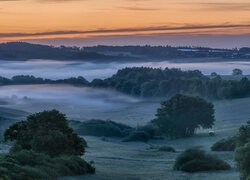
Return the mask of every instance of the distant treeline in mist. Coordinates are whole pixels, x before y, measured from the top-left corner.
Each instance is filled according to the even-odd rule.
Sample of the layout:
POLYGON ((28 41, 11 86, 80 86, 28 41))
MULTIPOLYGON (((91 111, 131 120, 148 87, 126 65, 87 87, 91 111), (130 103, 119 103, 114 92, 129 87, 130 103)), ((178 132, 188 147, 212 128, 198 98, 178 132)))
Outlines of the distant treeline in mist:
POLYGON ((98 79, 94 79, 89 85, 96 87, 112 88, 124 93, 136 96, 147 97, 169 97, 179 93, 193 95, 197 95, 203 97, 216 99, 231 98, 236 98, 248 96, 250 93, 250 82, 248 78, 244 77, 240 80, 225 80, 215 73, 211 76, 207 76, 203 75, 200 71, 196 70, 192 71, 183 71, 179 69, 171 68, 173 69, 158 69, 142 67, 136 67, 132 68, 126 68, 118 71, 116 74, 109 78, 102 80, 98 79))
POLYGON ((43 45, 26 43, 24 42, 13 42, 9 43, 4 43, 0 44, 0 59, 5 60, 19 60, 40 59, 46 59, 67 60, 73 60, 98 59, 102 59, 111 58, 104 55, 93 52, 87 52, 80 48, 76 47, 64 47, 66 46, 56 47, 43 45))
POLYGON ((81 86, 101 88, 110 88, 129 95, 140 97, 169 97, 179 93, 190 95, 196 95, 207 98, 216 99, 224 99, 245 97, 250 95, 250 82, 247 77, 240 75, 234 75, 242 78, 239 80, 224 80, 221 76, 214 73, 210 76, 203 75, 200 71, 196 70, 190 71, 184 71, 175 68, 169 69, 170 68, 163 69, 140 67, 134 67, 132 68, 125 68, 120 70, 110 78, 103 79, 95 79, 90 82, 81 76, 58 80, 54 80, 39 78, 32 76, 27 76, 23 75, 15 76, 11 79, 0 77, 0 85, 37 84, 67 84, 81 86))
POLYGON ((219 49, 200 47, 187 47, 189 46, 182 47, 160 46, 151 46, 147 45, 143 46, 102 46, 86 47, 82 48, 78 47, 67 47, 63 46, 57 47, 36 44, 32 44, 23 42, 11 42, 9 43, 4 43, 0 44, 0 59, 5 60, 18 60, 41 59, 70 60, 105 60, 120 61, 130 59, 134 61, 139 60, 156 59, 160 59, 164 58, 169 60, 179 58, 218 58, 222 60, 235 59, 250 59, 250 48, 232 49, 219 49))

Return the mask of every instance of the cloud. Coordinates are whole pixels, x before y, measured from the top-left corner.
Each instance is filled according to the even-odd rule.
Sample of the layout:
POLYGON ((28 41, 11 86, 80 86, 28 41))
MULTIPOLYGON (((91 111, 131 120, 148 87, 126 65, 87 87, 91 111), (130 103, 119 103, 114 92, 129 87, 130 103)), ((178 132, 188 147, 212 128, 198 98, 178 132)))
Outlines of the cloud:
MULTIPOLYGON (((87 1, 85 0, 33 0, 31 1, 38 2, 63 2, 78 1, 87 1)), ((2 2, 8 2, 23 1, 29 1, 27 0, 0 0, 0 4, 2 2)))
POLYGON ((94 30, 78 31, 52 31, 33 33, 25 33, 21 32, 13 33, 0 33, 0 38, 10 38, 27 37, 31 37, 40 36, 38 37, 47 36, 54 36, 73 35, 96 35, 101 34, 128 33, 148 33, 148 32, 152 33, 156 33, 160 31, 166 32, 171 31, 176 31, 183 30, 181 31, 200 30, 211 30, 209 31, 215 30, 222 29, 220 30, 225 30, 233 28, 250 28, 250 24, 220 24, 216 25, 196 25, 176 26, 166 26, 146 27, 132 28, 112 29, 98 29, 94 30))
POLYGON ((203 7, 210 9, 208 10, 212 10, 229 11, 250 11, 250 3, 197 3, 203 7))
POLYGON ((144 45, 148 44, 153 45, 161 45, 184 46, 201 46, 205 47, 224 48, 247 47, 249 47, 250 41, 250 34, 238 35, 208 35, 210 34, 204 35, 196 35, 188 34, 190 35, 179 34, 173 35, 175 34, 168 35, 157 35, 137 36, 133 35, 129 36, 100 36, 85 38, 61 38, 39 39, 27 39, 22 41, 42 44, 58 46, 62 45, 71 46, 77 46, 81 47, 84 46, 107 45, 144 45))
POLYGON ((140 7, 131 7, 133 6, 129 7, 130 6, 126 7, 118 7, 121 9, 135 11, 155 11, 162 10, 158 8, 154 8, 140 7))

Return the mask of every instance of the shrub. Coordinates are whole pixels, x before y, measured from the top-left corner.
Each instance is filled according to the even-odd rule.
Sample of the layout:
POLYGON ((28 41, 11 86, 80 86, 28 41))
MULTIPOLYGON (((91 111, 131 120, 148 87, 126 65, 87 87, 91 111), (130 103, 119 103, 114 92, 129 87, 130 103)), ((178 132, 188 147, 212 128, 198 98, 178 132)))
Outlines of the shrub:
POLYGON ((198 149, 188 149, 178 156, 176 160, 173 168, 176 170, 184 171, 188 172, 207 171, 221 170, 225 170, 230 169, 230 165, 224 161, 216 157, 205 153, 205 151, 198 149))
POLYGON ((95 169, 89 164, 79 157, 78 155, 83 155, 86 145, 86 141, 77 135, 68 125, 65 115, 56 110, 51 110, 33 114, 27 117, 26 121, 17 122, 9 127, 4 133, 5 140, 15 141, 15 142, 9 154, 0 156, 0 177, 6 179, 24 180, 45 179, 55 179, 61 176, 65 176, 82 175, 88 173, 94 173, 95 169))
POLYGON ((248 143, 236 149, 235 154, 235 158, 237 165, 238 168, 240 172, 243 179, 245 179, 250 178, 250 143, 248 143))
POLYGON ((232 138, 223 139, 219 141, 214 144, 213 145, 211 148, 212 151, 234 151, 236 147, 237 139, 236 137, 230 137, 232 138))
POLYGON ((27 180, 42 179, 54 179, 62 176, 79 175, 83 175, 87 173, 94 173, 95 169, 81 158, 76 156, 64 156, 53 158, 47 155, 41 153, 37 153, 32 151, 23 150, 16 153, 11 153, 6 155, 2 155, 0 159, 0 178, 5 177, 8 179, 23 180, 23 179, 27 180))
POLYGON ((169 146, 163 146, 158 149, 159 151, 168 152, 175 152, 177 151, 173 148, 169 146))
POLYGON ((12 125, 5 131, 4 136, 5 140, 15 141, 15 151, 21 150, 23 149, 30 150, 47 154, 51 156, 59 156, 67 154, 70 155, 83 155, 85 151, 84 144, 83 140, 72 130, 74 129, 69 128, 67 120, 65 115, 56 110, 49 111, 45 111, 33 114, 28 116, 26 121, 18 122, 12 125))
POLYGON ((250 120, 249 122, 248 120, 247 125, 241 126, 239 129, 239 131, 237 141, 237 145, 240 146, 241 146, 249 142, 250 142, 250 120))
POLYGON ((78 134, 83 135, 97 136, 112 137, 123 137, 127 130, 128 131, 132 130, 132 127, 119 123, 118 123, 111 121, 97 120, 93 119, 93 120, 86 121, 84 122, 74 121, 70 121, 70 125, 78 134))
POLYGON ((154 138, 156 134, 156 128, 152 125, 154 124, 149 124, 151 123, 148 124, 144 126, 140 126, 135 129, 138 131, 143 131, 147 133, 150 137, 150 138, 154 138))
POLYGON ((125 142, 134 141, 139 141, 146 142, 150 139, 150 135, 147 133, 143 131, 134 131, 132 132, 122 140, 125 142))

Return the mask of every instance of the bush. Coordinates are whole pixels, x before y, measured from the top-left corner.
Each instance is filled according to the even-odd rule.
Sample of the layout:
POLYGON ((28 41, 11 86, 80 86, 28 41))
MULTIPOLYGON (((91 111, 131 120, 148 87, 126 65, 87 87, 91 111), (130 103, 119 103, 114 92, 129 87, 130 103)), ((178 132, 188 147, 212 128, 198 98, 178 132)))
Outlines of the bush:
POLYGON ((89 173, 94 173, 95 169, 81 158, 76 156, 63 156, 55 158, 51 158, 50 156, 44 154, 31 151, 24 150, 16 153, 12 153, 5 155, 0 156, 0 178, 5 177, 8 179, 23 180, 23 179, 27 180, 42 179, 53 179, 57 178, 61 176, 82 175, 89 173))
POLYGON ((237 138, 235 137, 230 137, 232 138, 223 139, 219 141, 214 144, 213 145, 211 148, 212 151, 234 151, 236 147, 237 142, 237 138))
POLYGON ((177 170, 189 172, 208 171, 221 170, 225 170, 230 169, 230 165, 224 161, 216 157, 205 153, 205 151, 198 149, 188 149, 178 156, 176 160, 173 168, 175 169, 173 170, 177 170))
POLYGON ((149 123, 150 124, 148 124, 144 126, 140 126, 136 128, 136 131, 142 131, 147 133, 150 137, 150 138, 154 138, 156 134, 156 129, 153 125, 149 123))
POLYGON ((240 172, 243 179, 245 179, 250 178, 250 143, 248 143, 236 149, 235 155, 235 159, 237 164, 237 166, 240 172))
POLYGON ((177 151, 173 148, 169 146, 163 146, 158 149, 159 151, 168 152, 175 152, 177 151))
POLYGON ((55 179, 61 176, 65 176, 82 175, 88 173, 94 173, 95 169, 89 164, 79 157, 79 155, 83 155, 86 145, 87 147, 86 141, 77 135, 68 125, 65 115, 56 110, 51 110, 33 114, 27 117, 26 121, 17 122, 9 127, 5 132, 4 136, 6 141, 9 140, 15 142, 9 154, 0 156, 0 177, 6 179, 24 180, 45 179, 55 179))
POLYGON ((84 122, 74 121, 70 121, 70 126, 80 135, 98 136, 98 137, 102 136, 107 137, 123 137, 128 130, 132 130, 132 127, 119 123, 118 123, 111 121, 97 120, 93 119, 93 120, 86 121, 84 122))
POLYGON ((124 142, 137 141, 147 142, 150 138, 150 135, 147 133, 143 131, 134 131, 132 132, 127 136, 123 139, 124 142))
POLYGON ((84 142, 68 125, 67 119, 65 115, 56 110, 49 111, 45 111, 33 114, 28 116, 26 121, 18 122, 12 125, 5 131, 4 135, 5 141, 15 141, 15 151, 24 149, 27 150, 32 150, 36 152, 44 153, 54 157, 64 155, 83 155, 85 151, 84 145, 85 146, 84 142))

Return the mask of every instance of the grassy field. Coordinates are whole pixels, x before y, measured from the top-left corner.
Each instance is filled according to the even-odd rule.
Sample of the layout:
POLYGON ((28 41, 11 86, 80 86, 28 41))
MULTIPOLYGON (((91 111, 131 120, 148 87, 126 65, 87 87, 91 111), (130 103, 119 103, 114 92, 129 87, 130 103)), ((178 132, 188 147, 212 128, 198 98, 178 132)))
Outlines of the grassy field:
MULTIPOLYGON (((136 142, 130 143, 125 143, 118 139, 106 138, 105 141, 101 138, 95 137, 85 137, 89 145, 85 157, 89 161, 94 161, 97 169, 96 175, 84 176, 85 179, 94 180, 98 179, 102 180, 129 179, 133 180, 138 179, 147 179, 160 180, 164 179, 173 180, 208 180, 212 179, 221 180, 235 180, 239 179, 239 174, 236 168, 233 156, 233 152, 211 152, 210 148, 212 144, 221 139, 235 134, 240 126, 246 123, 250 116, 250 98, 243 98, 234 100, 218 101, 214 102, 216 111, 216 121, 214 129, 216 135, 212 137, 208 135, 208 131, 200 130, 195 137, 175 140, 153 140, 147 143, 140 143, 136 142), (186 173, 171 170, 175 160, 179 153, 190 147, 200 147, 211 153, 216 155, 228 162, 232 167, 232 169, 227 171, 206 172, 198 173, 186 173), (177 151, 177 153, 162 152, 158 151, 157 147, 165 146, 163 145, 174 147, 177 151)), ((154 102, 138 105, 126 110, 123 115, 126 117, 125 113, 126 111, 128 117, 134 117, 134 121, 140 124, 144 123, 153 116, 158 103, 154 102)), ((76 180, 81 179, 84 177, 66 177, 65 179, 69 179, 76 180)), ((136 124, 135 122, 130 124, 136 124)))
MULTIPOLYGON (((91 180, 100 179, 108 180, 127 179, 151 179, 160 180, 164 179, 177 180, 197 180, 204 179, 235 180, 239 179, 239 173, 237 172, 233 158, 233 153, 227 152, 214 153, 210 151, 211 145, 221 139, 235 134, 240 126, 246 123, 250 117, 250 98, 241 98, 243 99, 225 100, 217 101, 213 102, 215 106, 216 114, 215 113, 216 120, 214 128, 215 136, 212 137, 208 136, 208 130, 199 130, 195 137, 176 140, 154 140, 147 143, 125 143, 118 139, 106 138, 105 142, 102 138, 94 137, 85 137, 88 143, 89 147, 84 158, 89 161, 94 161, 97 170, 97 174, 81 177, 67 177, 61 179, 70 179, 74 180, 83 179, 91 180), (198 146, 212 153, 217 155, 231 164, 232 169, 227 171, 196 173, 193 174, 173 171, 172 168, 174 161, 178 154, 188 148, 198 146), (161 152, 156 148, 162 146, 170 146, 176 149, 178 153, 161 152)), ((48 108, 57 108, 67 113, 69 119, 76 117, 75 114, 79 114, 77 120, 83 120, 92 118, 109 119, 118 122, 124 123, 132 126, 143 125, 152 120, 161 99, 153 100, 133 99, 133 101, 126 101, 123 103, 110 102, 102 104, 98 107, 87 104, 82 105, 69 101, 66 102, 62 101, 54 102, 53 99, 41 101, 35 103, 31 100, 24 104, 10 105, 0 108, 0 112, 1 122, 0 126, 3 131, 10 122, 24 119, 28 113, 13 109, 22 109, 31 112, 36 112, 48 108), (34 109, 28 107, 35 107, 34 109)), ((9 146, 1 145, 0 152, 6 152, 9 146)))
MULTIPOLYGON (((77 180, 82 178, 92 180, 101 179, 99 180, 134 179, 150 179, 159 180, 163 179, 178 180, 197 180, 204 179, 235 180, 239 179, 239 174, 236 170, 232 152, 222 152, 216 153, 210 151, 210 148, 213 143, 221 139, 235 134, 240 126, 248 121, 250 116, 250 98, 242 98, 233 100, 217 101, 213 102, 216 110, 216 122, 213 129, 216 135, 212 137, 208 135, 208 130, 199 130, 197 135, 195 137, 175 140, 153 140, 146 143, 131 142, 127 143, 121 142, 121 139, 106 138, 106 139, 95 137, 85 137, 88 143, 89 147, 84 158, 88 161, 94 161, 97 171, 95 175, 89 175, 81 177, 66 177, 61 179, 77 180), (191 174, 171 170, 175 160, 179 153, 190 147, 200 147, 214 154, 227 161, 232 167, 232 169, 227 171, 209 172, 197 173, 191 174), (162 146, 170 146, 176 149, 178 153, 161 152, 157 148, 162 146)), ((133 126, 145 124, 153 118, 157 108, 159 105, 159 100, 150 100, 146 101, 141 101, 130 104, 125 104, 114 109, 103 111, 97 116, 101 116, 105 119, 109 118, 115 121, 125 123, 133 126)), ((22 119, 28 114, 24 112, 7 108, 0 108, 0 113, 3 118, 2 122, 11 122, 8 120, 17 120, 22 119)), ((5 152, 9 147, 1 144, 0 151, 5 152)))

